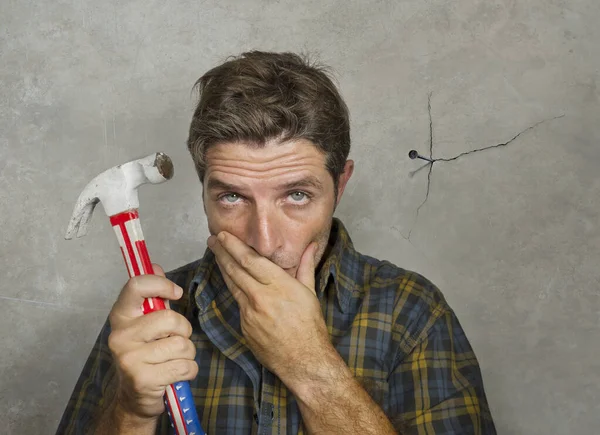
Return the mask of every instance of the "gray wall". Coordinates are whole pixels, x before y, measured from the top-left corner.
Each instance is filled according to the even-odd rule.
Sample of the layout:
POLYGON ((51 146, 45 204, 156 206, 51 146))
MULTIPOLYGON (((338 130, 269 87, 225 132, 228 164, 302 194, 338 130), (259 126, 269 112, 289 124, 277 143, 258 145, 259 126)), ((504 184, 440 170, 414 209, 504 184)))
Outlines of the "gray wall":
POLYGON ((441 288, 466 329, 480 361, 493 414, 501 434, 596 434, 600 423, 598 340, 600 261, 598 223, 600 218, 599 1, 593 0, 274 1, 116 1, 65 0, 57 2, 2 0, 0 6, 0 214, 2 218, 0 256, 0 432, 11 434, 52 434, 100 327, 127 277, 117 242, 101 206, 96 210, 88 236, 67 242, 63 238, 75 200, 89 179, 111 166, 161 150, 173 158, 177 174, 169 183, 140 189, 142 223, 152 260, 169 270, 195 259, 204 251, 207 231, 198 182, 184 144, 195 98, 190 88, 203 71, 246 49, 308 50, 333 67, 351 111, 355 172, 336 215, 346 223, 359 251, 425 274, 441 288), (428 168, 409 176, 421 164, 406 157, 412 147, 429 154, 428 94, 432 91, 433 158, 451 158, 463 152, 505 142, 537 122, 563 115, 529 130, 509 144, 433 165, 429 197, 415 220, 415 212, 426 196, 428 168))

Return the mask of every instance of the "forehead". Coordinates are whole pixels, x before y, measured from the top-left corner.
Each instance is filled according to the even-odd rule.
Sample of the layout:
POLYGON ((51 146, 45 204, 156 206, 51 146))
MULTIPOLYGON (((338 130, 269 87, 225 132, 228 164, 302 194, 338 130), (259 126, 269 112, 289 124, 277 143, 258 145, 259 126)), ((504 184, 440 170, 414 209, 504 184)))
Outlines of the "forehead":
POLYGON ((234 175, 238 177, 246 177, 265 180, 277 178, 279 179, 293 177, 301 173, 306 175, 311 174, 321 178, 328 174, 325 164, 325 154, 318 149, 313 143, 307 140, 302 139, 281 143, 274 141, 269 142, 263 147, 258 147, 245 143, 223 143, 212 146, 207 152, 206 157, 207 168, 206 173, 206 180, 213 175, 234 175))

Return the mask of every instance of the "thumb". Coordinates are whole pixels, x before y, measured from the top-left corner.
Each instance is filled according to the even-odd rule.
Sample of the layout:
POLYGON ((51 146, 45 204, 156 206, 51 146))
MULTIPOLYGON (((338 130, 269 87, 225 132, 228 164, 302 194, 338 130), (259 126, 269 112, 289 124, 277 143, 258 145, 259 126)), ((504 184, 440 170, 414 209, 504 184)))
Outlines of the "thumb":
POLYGON ((315 289, 315 257, 318 246, 319 245, 313 241, 305 251, 301 259, 296 275, 296 279, 307 287, 316 294, 315 289))

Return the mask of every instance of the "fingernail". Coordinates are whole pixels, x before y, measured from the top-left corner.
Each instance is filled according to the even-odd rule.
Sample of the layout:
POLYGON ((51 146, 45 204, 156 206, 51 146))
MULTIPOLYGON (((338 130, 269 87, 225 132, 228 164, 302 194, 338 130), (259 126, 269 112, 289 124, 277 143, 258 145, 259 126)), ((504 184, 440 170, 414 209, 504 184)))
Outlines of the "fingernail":
POLYGON ((181 287, 177 286, 176 285, 175 292, 175 296, 179 298, 180 297, 181 297, 183 293, 183 289, 181 287))

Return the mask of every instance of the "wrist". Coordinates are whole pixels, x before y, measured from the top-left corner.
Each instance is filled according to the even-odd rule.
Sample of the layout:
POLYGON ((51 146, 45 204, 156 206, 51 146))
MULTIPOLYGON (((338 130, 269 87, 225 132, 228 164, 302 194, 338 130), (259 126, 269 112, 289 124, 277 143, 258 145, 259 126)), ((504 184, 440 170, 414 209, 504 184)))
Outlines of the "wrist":
POLYGON ((115 428, 118 434, 154 434, 158 421, 158 417, 143 417, 128 411, 117 399, 111 413, 115 428))
POLYGON ((282 378, 282 381, 299 402, 310 408, 319 406, 324 400, 328 401, 332 398, 342 395, 348 390, 350 385, 355 381, 352 373, 336 350, 332 347, 330 352, 321 353, 319 358, 315 358, 304 364, 301 370, 295 370, 295 376, 289 378, 287 382, 282 378))

